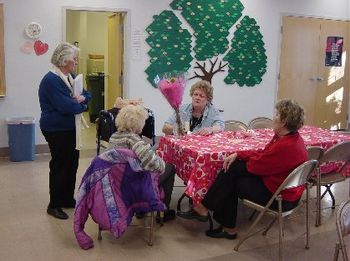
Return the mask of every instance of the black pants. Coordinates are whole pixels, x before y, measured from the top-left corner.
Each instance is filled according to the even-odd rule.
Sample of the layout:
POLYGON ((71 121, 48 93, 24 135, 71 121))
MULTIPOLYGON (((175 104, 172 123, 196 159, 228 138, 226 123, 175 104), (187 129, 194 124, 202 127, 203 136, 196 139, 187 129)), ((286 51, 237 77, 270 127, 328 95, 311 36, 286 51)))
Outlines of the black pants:
MULTIPOLYGON (((254 175, 248 172, 246 167, 246 163, 240 160, 236 160, 231 165, 227 173, 221 170, 212 186, 209 190, 202 202, 203 205, 210 210, 213 210, 213 216, 216 221, 225 227, 232 228, 236 227, 237 208, 238 198, 244 198, 260 204, 265 205, 273 195, 265 186, 260 176, 254 175)), ((282 200, 282 210, 289 210, 293 208, 298 204, 299 200, 293 202, 282 200)), ((277 201, 274 201, 271 207, 273 209, 278 209, 277 201)))
POLYGON ((169 209, 171 199, 171 195, 173 190, 174 185, 175 173, 175 166, 171 164, 167 163, 166 164, 166 165, 164 173, 161 175, 160 176, 159 181, 159 185, 163 188, 165 196, 163 201, 167 208, 169 209))
POLYGON ((75 131, 64 131, 50 132, 42 131, 43 134, 49 146, 51 154, 51 159, 49 165, 50 169, 49 176, 49 183, 50 197, 49 208, 65 207, 74 204, 74 192, 76 180, 76 175, 78 167, 79 155, 79 151, 75 149, 76 143, 76 136, 75 131))

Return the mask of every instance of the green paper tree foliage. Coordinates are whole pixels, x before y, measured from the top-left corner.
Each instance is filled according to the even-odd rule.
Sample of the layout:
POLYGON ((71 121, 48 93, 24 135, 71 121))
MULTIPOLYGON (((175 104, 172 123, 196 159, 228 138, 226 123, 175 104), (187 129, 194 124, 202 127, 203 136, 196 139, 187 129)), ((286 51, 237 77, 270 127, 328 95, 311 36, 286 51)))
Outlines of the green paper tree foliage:
POLYGON ((231 48, 223 59, 228 62, 228 66, 229 68, 227 77, 223 80, 228 84, 233 84, 237 82, 239 86, 247 85, 248 86, 253 86, 261 82, 262 77, 266 71, 266 62, 267 58, 265 53, 264 44, 261 34, 255 20, 246 16, 242 20, 239 27, 235 32, 231 44, 231 48))
POLYGON ((166 10, 153 17, 153 21, 146 29, 149 35, 146 40, 150 47, 150 64, 146 71, 150 83, 155 86, 154 80, 157 76, 170 72, 187 72, 190 68, 193 61, 195 61, 194 74, 190 79, 199 78, 211 82, 214 75, 219 72, 225 72, 224 68, 228 66, 228 74, 224 80, 228 84, 236 83, 240 86, 253 86, 261 82, 263 76, 266 71, 266 52, 259 28, 254 19, 247 16, 242 17, 243 5, 239 0, 174 0, 170 5, 173 10, 166 10), (229 43, 230 33, 236 23, 236 27, 229 43), (187 23, 182 23, 178 17, 184 19, 187 23), (190 26, 192 33, 188 30, 190 26))
POLYGON ((155 86, 154 80, 160 75, 171 72, 185 72, 190 68, 193 58, 191 55, 191 35, 186 29, 182 29, 180 20, 175 15, 172 11, 163 11, 161 14, 154 16, 154 22, 146 30, 150 36, 145 40, 151 48, 148 53, 150 57, 150 65, 146 70, 148 77, 148 81, 155 86))

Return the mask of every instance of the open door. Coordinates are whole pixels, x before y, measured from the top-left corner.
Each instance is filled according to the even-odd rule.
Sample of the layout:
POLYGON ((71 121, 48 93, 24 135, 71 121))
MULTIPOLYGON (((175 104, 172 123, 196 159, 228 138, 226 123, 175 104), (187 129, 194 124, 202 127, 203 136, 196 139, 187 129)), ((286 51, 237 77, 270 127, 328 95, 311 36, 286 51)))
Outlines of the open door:
POLYGON ((124 21, 125 13, 117 13, 108 17, 108 56, 106 76, 106 86, 105 99, 106 109, 109 109, 113 107, 116 97, 123 97, 123 66, 124 44, 124 21))

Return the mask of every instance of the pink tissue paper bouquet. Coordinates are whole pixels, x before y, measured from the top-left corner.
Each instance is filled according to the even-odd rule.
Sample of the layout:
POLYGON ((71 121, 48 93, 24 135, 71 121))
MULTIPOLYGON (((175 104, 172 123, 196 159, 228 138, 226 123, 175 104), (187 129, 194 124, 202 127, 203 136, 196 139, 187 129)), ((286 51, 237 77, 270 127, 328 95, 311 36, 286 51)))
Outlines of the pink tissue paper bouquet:
POLYGON ((183 135, 185 134, 181 120, 179 109, 182 102, 185 86, 185 77, 182 75, 177 75, 173 76, 169 75, 166 75, 160 79, 157 84, 157 86, 160 90, 163 95, 167 100, 171 106, 175 111, 176 116, 177 130, 178 135, 183 135))

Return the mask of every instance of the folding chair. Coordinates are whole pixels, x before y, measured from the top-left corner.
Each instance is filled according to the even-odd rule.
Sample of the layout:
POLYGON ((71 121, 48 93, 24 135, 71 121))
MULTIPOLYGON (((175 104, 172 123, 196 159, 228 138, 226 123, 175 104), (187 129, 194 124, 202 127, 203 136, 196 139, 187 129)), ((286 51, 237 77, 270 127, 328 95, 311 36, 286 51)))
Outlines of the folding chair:
POLYGON ((309 189, 310 185, 308 181, 312 172, 315 168, 317 164, 317 160, 309 160, 299 166, 291 172, 285 180, 279 187, 273 195, 266 205, 261 205, 247 199, 243 199, 243 204, 244 204, 260 212, 259 214, 253 223, 249 228, 246 234, 241 238, 234 248, 237 252, 242 243, 247 239, 253 235, 263 230, 263 235, 266 235, 268 231, 272 226, 276 220, 278 220, 279 226, 279 260, 282 260, 282 247, 283 225, 283 218, 291 214, 302 205, 302 201, 294 208, 290 210, 286 211, 282 211, 282 198, 281 193, 283 190, 292 188, 304 185, 306 185, 306 199, 305 203, 306 207, 306 241, 305 248, 308 249, 309 247, 309 203, 309 189), (267 227, 254 232, 252 231, 258 223, 265 214, 273 215, 274 219, 267 227), (278 210, 270 209, 271 204, 277 199, 278 205, 278 210))
POLYGON ((331 190, 331 186, 336 183, 344 181, 347 177, 341 173, 344 167, 349 163, 350 159, 350 141, 346 141, 337 144, 328 149, 319 160, 320 165, 324 163, 335 162, 342 162, 341 166, 334 170, 329 173, 321 173, 319 166, 317 172, 317 177, 311 177, 312 184, 317 186, 317 198, 316 221, 316 226, 321 225, 321 201, 324 196, 328 193, 332 200, 332 209, 336 208, 335 207, 335 199, 333 194, 331 190), (324 186, 326 189, 321 196, 321 186, 324 186))
POLYGON ((101 110, 98 115, 98 117, 95 122, 96 122, 96 136, 97 140, 96 142, 97 146, 96 151, 97 149, 97 155, 99 155, 100 154, 101 146, 105 148, 108 146, 105 146, 101 143, 102 141, 108 143, 110 136, 117 130, 115 124, 115 118, 116 114, 113 113, 108 111, 101 110))
POLYGON ((273 121, 272 120, 272 119, 265 117, 257 117, 253 119, 248 123, 248 127, 251 129, 257 129, 268 128, 272 128, 273 121))
POLYGON ((322 156, 323 156, 324 152, 323 148, 319 146, 309 146, 311 147, 307 147, 308 157, 309 160, 314 159, 314 160, 318 160, 319 161, 322 156))
POLYGON ((349 261, 344 240, 344 237, 348 236, 350 233, 350 200, 347 201, 342 203, 339 208, 337 212, 336 221, 337 232, 339 240, 340 241, 336 243, 334 257, 334 261, 338 261, 339 250, 341 250, 343 259, 345 261, 349 261))
MULTIPOLYGON (((98 117, 95 122, 96 122, 96 136, 97 140, 96 142, 97 146, 96 151, 99 156, 101 149, 101 147, 105 149, 107 148, 107 144, 112 134, 118 130, 115 125, 115 121, 116 117, 119 112, 120 108, 113 108, 106 111, 102 110, 99 112, 98 117)), ((149 109, 145 108, 148 113, 148 117, 145 122, 145 125, 140 136, 149 138, 152 142, 152 146, 156 145, 155 144, 155 120, 153 112, 149 109)), ((153 243, 151 239, 153 239, 153 230, 154 218, 154 214, 152 211, 151 216, 151 222, 150 227, 145 227, 151 230, 149 237, 149 245, 152 245, 153 243)), ((160 220, 160 224, 163 225, 163 218, 165 212, 161 211, 156 214, 159 215, 160 220)), ((102 238, 101 234, 101 230, 99 227, 98 234, 98 239, 101 240, 102 238)))
POLYGON ((157 182, 158 178, 158 174, 143 170, 138 160, 136 155, 132 150, 124 149, 110 149, 95 157, 86 171, 82 179, 79 189, 77 204, 74 215, 74 232, 79 244, 84 250, 93 247, 93 241, 84 230, 85 224, 89 216, 98 224, 98 240, 102 239, 101 230, 109 230, 115 237, 119 238, 124 233, 131 222, 135 212, 142 211, 149 213, 151 218, 149 222, 141 227, 149 230, 147 243, 151 246, 153 242, 155 212, 164 210, 165 206, 162 202, 157 182))
MULTIPOLYGON (((309 146, 308 148, 307 146, 308 158, 310 160, 315 160, 319 161, 319 160, 323 155, 324 151, 322 147, 318 146, 309 146)), ((255 215, 257 211, 255 209, 254 211, 249 218, 249 220, 252 220, 255 215)), ((310 178, 311 180, 312 176, 317 175, 316 170, 317 172, 317 168, 316 167, 313 173, 310 178)), ((311 183, 312 185, 312 180, 311 183)))
POLYGON ((246 131, 248 130, 248 126, 244 123, 240 121, 234 120, 227 120, 229 121, 225 121, 225 131, 246 131))
MULTIPOLYGON (((144 226, 140 226, 131 224, 130 226, 132 226, 137 228, 141 228, 145 229, 149 231, 148 236, 147 244, 150 246, 153 246, 154 236, 154 229, 155 219, 156 215, 160 213, 161 219, 161 221, 163 220, 163 211, 153 211, 146 214, 146 217, 150 219, 148 224, 146 224, 146 220, 144 226)), ((99 241, 102 240, 102 230, 100 226, 98 226, 98 239, 99 241)), ((163 225, 163 222, 160 224, 163 225)))

